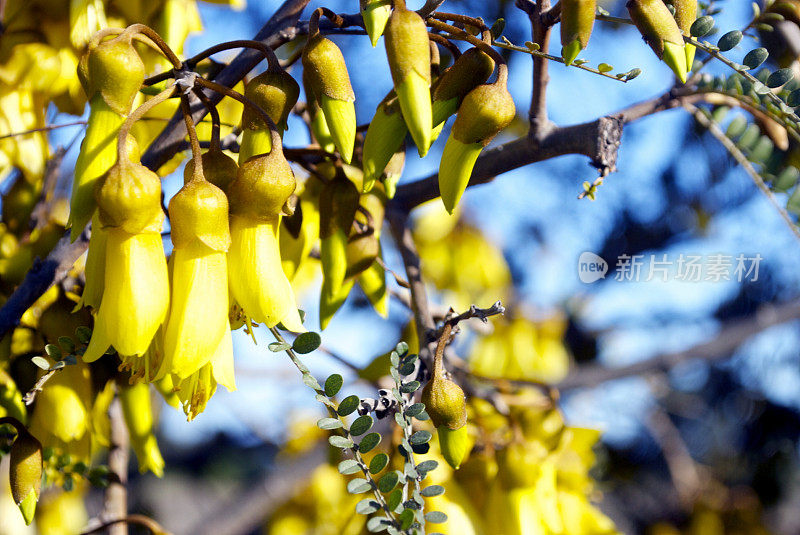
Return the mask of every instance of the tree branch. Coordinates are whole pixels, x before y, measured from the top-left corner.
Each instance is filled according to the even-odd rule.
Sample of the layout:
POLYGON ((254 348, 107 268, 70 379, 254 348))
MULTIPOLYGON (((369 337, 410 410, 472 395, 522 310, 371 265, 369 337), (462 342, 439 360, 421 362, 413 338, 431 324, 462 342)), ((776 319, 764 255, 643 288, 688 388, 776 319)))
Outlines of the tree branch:
POLYGON ((765 306, 752 316, 724 323, 714 338, 683 351, 666 353, 622 367, 611 368, 597 364, 588 365, 578 368, 555 386, 562 392, 579 388, 596 386, 610 380, 668 370, 681 363, 695 359, 710 361, 720 360, 726 357, 749 338, 770 328, 800 318, 800 299, 782 304, 765 306))
MULTIPOLYGON (((297 24, 302 11, 310 0, 285 0, 279 8, 255 36, 254 40, 259 41, 274 49, 292 39, 297 33, 297 24)), ((155 171, 176 154, 181 146, 186 134, 182 113, 177 112, 142 156, 141 160, 144 165, 155 171)), ((264 58, 259 51, 248 48, 239 53, 213 80, 228 87, 232 87, 238 82, 264 58)), ((192 117, 197 124, 207 113, 207 108, 195 97, 192 104, 192 117)), ((210 100, 216 104, 223 96, 215 93, 207 93, 210 100)))
POLYGON ((64 279, 74 263, 88 247, 88 232, 84 231, 74 243, 70 243, 70 234, 68 230, 44 260, 37 259, 23 281, 0 309, 0 338, 19 324, 20 319, 25 311, 54 284, 58 283, 64 279))
MULTIPOLYGON (((548 119, 546 104, 546 91, 549 80, 548 65, 548 59, 534 54, 533 58, 533 85, 529 115, 530 130, 528 135, 535 143, 546 137, 548 133, 554 126, 548 119)), ((517 0, 516 6, 526 12, 531 24, 533 42, 538 45, 541 51, 547 53, 549 49, 551 26, 545 21, 545 16, 550 9, 550 0, 539 0, 535 3, 530 0, 517 0)))
MULTIPOLYGON (((127 517, 127 478, 129 458, 129 435, 124 419, 120 402, 116 398, 109 409, 110 431, 110 439, 111 443, 108 456, 108 464, 110 471, 110 482, 105 491, 103 510, 101 520, 106 522, 127 517)), ((109 535, 128 535, 127 522, 118 522, 109 527, 109 535)))

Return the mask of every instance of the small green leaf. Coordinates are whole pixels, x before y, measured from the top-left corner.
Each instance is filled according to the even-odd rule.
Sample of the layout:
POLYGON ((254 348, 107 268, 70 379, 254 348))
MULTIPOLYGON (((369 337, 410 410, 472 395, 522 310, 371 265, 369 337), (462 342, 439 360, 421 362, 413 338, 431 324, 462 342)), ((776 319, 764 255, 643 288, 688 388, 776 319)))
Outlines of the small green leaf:
POLYGON ((384 469, 388 464, 389 460, 388 456, 384 453, 379 453, 374 456, 370 462, 369 466, 369 470, 373 475, 378 473, 384 469))
POLYGON ((708 35, 711 31, 714 26, 714 21, 712 17, 708 16, 703 16, 694 21, 690 28, 690 33, 692 37, 702 37, 708 35))
POLYGON ((381 532, 386 530, 392 523, 388 518, 384 517, 371 517, 367 522, 366 527, 369 532, 381 532))
POLYGON ((92 330, 85 326, 81 326, 75 329, 76 336, 79 341, 84 344, 88 344, 91 338, 92 334, 92 330))
POLYGON ((773 183, 773 189, 778 192, 785 192, 795 185, 800 177, 800 171, 796 168, 792 166, 788 166, 778 174, 773 183))
POLYGON ((381 492, 386 493, 390 492, 397 484, 399 480, 399 474, 395 471, 391 471, 383 475, 379 480, 377 484, 378 488, 381 492))
POLYGON ((45 350, 46 354, 56 361, 61 360, 62 356, 62 352, 59 346, 52 344, 45 345, 45 350))
POLYGON ((354 412, 358 406, 360 399, 357 395, 350 395, 341 401, 337 410, 338 414, 341 416, 346 416, 354 412))
POLYGON ((743 35, 741 31, 737 30, 733 30, 724 34, 719 40, 717 46, 719 50, 724 52, 730 50, 734 48, 742 41, 743 35))
POLYGON ((766 86, 773 89, 780 87, 784 85, 792 79, 793 75, 792 69, 787 67, 788 68, 779 69, 771 73, 767 79, 766 86))
POLYGON ((747 119, 742 115, 737 115, 729 124, 725 133, 728 138, 734 139, 738 137, 744 133, 747 127, 747 119))
POLYGON ((370 482, 363 478, 354 478, 348 482, 347 487, 348 492, 352 494, 359 494, 371 491, 372 490, 372 486, 370 482))
POLYGON ((408 530, 411 526, 413 522, 414 518, 414 511, 411 509, 406 509, 397 517, 401 525, 401 529, 404 531, 408 530))
POLYGON ((332 435, 328 440, 331 445, 338 448, 345 449, 351 448, 354 444, 352 440, 349 438, 337 435, 332 435))
POLYGON ((58 342, 61 347, 65 352, 69 353, 73 353, 76 349, 75 344, 72 338, 64 336, 58 337, 58 342))
POLYGON ((48 370, 50 369, 50 365, 48 361, 44 357, 40 356, 34 356, 31 360, 33 364, 42 369, 43 370, 48 370))
POLYGON ((299 354, 307 354, 312 352, 318 348, 321 344, 321 337, 317 332, 309 331, 300 334, 295 339, 292 345, 292 349, 299 354))
POLYGON ((425 515, 425 519, 429 522, 434 523, 442 523, 446 522, 448 517, 445 513, 438 511, 431 511, 425 515))
POLYGON ((320 429, 327 430, 342 428, 343 426, 342 422, 339 419, 335 418, 326 417, 321 419, 317 421, 317 425, 320 429))
POLYGON ((408 407, 405 411, 405 415, 409 417, 415 417, 424 411, 425 407, 424 403, 414 403, 408 407))
POLYGON ((417 467, 417 471, 423 476, 429 472, 433 470, 438 466, 438 462, 434 460, 427 460, 420 463, 417 467))
POLYGON ((765 48, 757 48, 748 52, 745 56, 743 60, 743 64, 750 70, 755 69, 765 62, 769 54, 765 48))
POLYGON ((406 342, 402 341, 396 345, 395 350, 398 354, 398 355, 402 356, 406 354, 408 352, 409 348, 408 344, 406 342))
POLYGON ((504 29, 505 25, 505 20, 502 18, 500 18, 495 21, 490 30, 493 39, 497 39, 502 33, 504 29))
POLYGON ((599 72, 604 73, 605 73, 609 72, 613 70, 613 66, 606 63, 600 63, 597 68, 599 72))
POLYGON ((358 514, 367 515, 371 514, 379 510, 381 506, 378 502, 371 498, 367 498, 362 500, 355 505, 355 510, 358 514))
POLYGON ((376 447, 381 441, 381 437, 379 433, 374 432, 368 434, 364 436, 359 444, 358 448, 361 453, 366 453, 370 451, 376 447))
POLYGON ((398 371, 401 375, 406 376, 410 375, 415 372, 415 367, 414 363, 404 362, 399 366, 398 371))
POLYGON ((433 497, 438 496, 444 493, 445 491, 444 487, 437 485, 432 485, 427 487, 421 491, 421 495, 425 497, 433 497))
POLYGON ((402 501, 402 493, 401 489, 396 489, 390 493, 390 494, 387 498, 387 505, 390 510, 393 511, 399 506, 402 501))
POLYGON ((281 352, 290 349, 292 346, 285 342, 276 342, 278 341, 268 344, 268 349, 273 352, 281 352))
POLYGON ((321 387, 315 377, 309 373, 303 373, 302 376, 303 383, 315 390, 321 390, 321 387))
POLYGON ((432 435, 429 431, 425 430, 420 430, 413 434, 410 438, 410 443, 413 445, 424 444, 430 441, 432 437, 432 435))
POLYGON ((354 420, 350 427, 350 434, 354 436, 359 436, 365 433, 372 427, 373 423, 373 419, 368 415, 364 415, 359 417, 354 420))
POLYGON ((357 461, 353 459, 347 459, 342 461, 338 465, 338 470, 341 474, 346 475, 352 474, 362 471, 357 461))
POLYGON ((800 106, 800 89, 796 89, 790 93, 785 102, 791 107, 796 107, 800 106))
POLYGON ((405 383, 401 385, 400 390, 403 393, 412 393, 416 391, 420 386, 420 382, 415 380, 405 383))
POLYGON ((341 375, 337 374, 333 374, 329 376, 325 382, 324 391, 328 397, 332 397, 336 395, 340 390, 343 384, 343 379, 341 375))

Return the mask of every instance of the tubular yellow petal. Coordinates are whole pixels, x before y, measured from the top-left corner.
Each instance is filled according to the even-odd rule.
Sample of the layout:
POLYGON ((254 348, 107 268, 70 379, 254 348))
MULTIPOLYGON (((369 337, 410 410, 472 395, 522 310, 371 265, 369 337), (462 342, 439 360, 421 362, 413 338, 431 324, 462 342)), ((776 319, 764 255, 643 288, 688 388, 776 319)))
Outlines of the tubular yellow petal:
POLYGON ((473 143, 465 144, 458 140, 451 134, 447 141, 443 152, 438 175, 441 198, 448 213, 452 214, 468 184, 475 162, 483 147, 481 143, 473 143))
POLYGON ((316 103, 311 103, 309 106, 316 108, 316 113, 312 113, 311 124, 311 129, 314 135, 314 137, 324 151, 331 153, 333 153, 336 148, 334 144, 330 129, 328 127, 327 121, 324 112, 318 107, 316 103))
POLYGON ((38 497, 33 489, 29 492, 19 503, 17 503, 26 525, 29 526, 34 518, 38 497))
POLYGON ((364 176, 363 191, 369 192, 374 183, 381 175, 392 157, 401 146, 408 131, 400 111, 398 110, 393 113, 386 113, 382 102, 378 107, 365 135, 362 158, 364 176))
POLYGON ((408 73, 403 81, 395 86, 396 91, 404 119, 418 150, 420 156, 424 158, 432 141, 432 108, 429 81, 415 71, 408 73))
POLYGON ((689 44, 684 44, 686 57, 686 65, 687 71, 691 71, 693 66, 694 59, 696 50, 694 46, 689 44))
POLYGON ((92 229, 85 267, 85 278, 86 282, 80 299, 74 310, 76 310, 84 306, 92 307, 96 310, 100 305, 103 293, 105 273, 105 259, 107 235, 106 230, 102 228, 96 212, 92 219, 92 229))
POLYGON ((563 46, 561 54, 564 61, 565 65, 571 65, 577 57, 580 52, 583 48, 579 40, 577 38, 567 44, 563 46))
POLYGON ((226 254, 212 249, 196 241, 185 247, 175 249, 172 256, 172 295, 170 311, 165 333, 164 346, 166 359, 169 364, 168 372, 182 380, 198 370, 211 360, 225 333, 229 330, 228 315, 229 308, 226 254))
POLYGON ((105 330, 104 325, 96 319, 91 339, 82 358, 83 362, 90 363, 95 361, 105 354, 111 344, 110 338, 105 330))
POLYGON ((269 153, 272 147, 271 140, 271 133, 269 129, 253 129, 247 128, 243 130, 239 153, 239 165, 245 162, 251 157, 255 155, 269 153))
POLYGON ((320 106, 322 110, 333 141, 343 160, 349 164, 352 158, 355 140, 356 126, 356 117, 354 105, 352 101, 339 100, 331 98, 326 95, 322 95, 320 99, 320 106))
POLYGON ((227 328, 211 359, 211 363, 213 376, 216 382, 222 385, 230 392, 237 390, 234 373, 234 365, 231 328, 227 328))
MULTIPOLYGON (((148 348, 159 326, 163 323, 169 308, 169 290, 167 268, 161 236, 157 233, 130 234, 121 229, 109 228, 108 232, 106 256, 106 275, 104 296, 96 317, 92 343, 96 335, 105 337, 121 355, 142 355, 148 348)), ((91 352, 87 349, 85 360, 94 360, 99 347, 91 352)))
POLYGON ((446 426, 441 426, 437 427, 440 449, 443 456, 451 467, 458 469, 467 455, 470 442, 466 425, 465 425, 453 431, 446 426))
POLYGON ((326 329, 331 319, 345 301, 351 290, 354 283, 354 279, 347 279, 340 287, 337 293, 330 288, 330 283, 323 279, 320 297, 320 325, 322 330, 326 329))
POLYGON ((681 82, 685 83, 687 79, 687 75, 686 52, 684 44, 679 45, 665 40, 664 45, 663 61, 670 67, 681 82))
POLYGON ((328 285, 329 292, 333 295, 338 295, 341 289, 345 279, 347 268, 347 234, 341 229, 337 228, 330 236, 321 239, 320 248, 320 258, 322 269, 323 279, 328 285))
POLYGON ((212 369, 212 365, 209 363, 193 374, 178 383, 178 388, 177 393, 182 405, 188 421, 192 420, 205 409, 206 404, 216 391, 217 384, 213 376, 212 369))
POLYGON ((358 277, 358 283, 377 313, 384 318, 388 318, 388 296, 386 282, 386 274, 384 268, 377 262, 373 262, 369 268, 361 273, 358 277))
POLYGON ((370 38, 372 46, 375 47, 384 30, 392 11, 390 0, 362 0, 361 5, 361 13, 367 33, 370 38))
POLYGON ((68 225, 72 228, 71 239, 75 241, 91 218, 96 206, 94 192, 96 181, 116 162, 116 140, 119 129, 126 118, 116 112, 97 94, 90 100, 90 112, 86 132, 75 167, 68 225))
POLYGON ((282 261, 282 268, 288 279, 292 281, 302 261, 308 257, 319 238, 319 226, 320 214, 314 198, 309 199, 305 193, 300 200, 300 206, 302 213, 302 222, 298 238, 294 237, 283 224, 280 228, 280 254, 282 261))
POLYGON ((284 320, 288 321, 291 325, 283 324, 288 328, 296 328, 300 333, 304 330, 293 321, 292 313, 297 314, 295 299, 291 286, 282 269, 277 236, 278 219, 268 222, 259 221, 245 217, 233 215, 231 219, 231 245, 228 255, 229 285, 231 293, 247 315, 255 321, 271 327, 284 320))
POLYGON ((432 103, 432 124, 434 128, 445 122, 449 117, 457 112, 459 102, 457 96, 446 100, 434 100, 432 103))
POLYGON ((131 442, 138 461, 140 474, 150 471, 160 478, 163 474, 164 461, 161 455, 154 433, 154 425, 149 383, 139 383, 128 387, 123 386, 119 390, 119 396, 125 421, 129 431, 131 442))

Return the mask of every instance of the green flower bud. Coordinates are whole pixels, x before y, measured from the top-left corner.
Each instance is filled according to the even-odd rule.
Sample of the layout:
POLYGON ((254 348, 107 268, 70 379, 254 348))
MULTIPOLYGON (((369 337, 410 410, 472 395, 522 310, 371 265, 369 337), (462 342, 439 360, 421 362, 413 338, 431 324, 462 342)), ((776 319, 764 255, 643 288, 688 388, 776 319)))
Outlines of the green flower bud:
POLYGON ((483 148, 482 143, 463 143, 457 140, 451 133, 444 148, 439 168, 439 185, 440 195, 448 213, 452 214, 467 186, 475 163, 483 148))
POLYGON ((378 238, 374 233, 358 235, 349 239, 346 248, 347 267, 345 275, 345 278, 349 278, 354 277, 366 270, 374 263, 380 252, 380 246, 378 238))
POLYGON ((596 0, 562 0, 561 21, 561 32, 562 56, 566 65, 571 65, 581 50, 587 47, 594 24, 596 7, 596 0))
POLYGON ((216 186, 205 180, 191 180, 182 187, 172 198, 169 204, 169 211, 171 226, 171 238, 174 245, 179 248, 186 247, 192 242, 196 240, 216 251, 227 251, 230 245, 230 234, 228 220, 228 201, 223 191, 216 186))
POLYGON ((145 66, 132 43, 132 34, 125 32, 117 37, 97 44, 92 43, 79 64, 78 74, 87 96, 90 100, 98 91, 110 108, 120 114, 125 114, 129 113, 134 100, 144 80, 145 74, 145 66))
POLYGON ((377 107, 376 112, 366 132, 362 155, 362 162, 364 174, 364 183, 363 188, 364 192, 369 192, 374 183, 382 174, 393 156, 402 145, 408 131, 400 109, 400 105, 394 92, 390 92, 377 107))
POLYGON ((392 11, 391 4, 391 0, 360 0, 360 10, 366 31, 371 41, 373 47, 375 47, 379 38, 383 33, 388 20, 392 11))
MULTIPOLYGON (((690 36, 690 30, 691 26, 697 18, 698 5, 696 0, 673 0, 673 5, 675 9, 675 18, 679 28, 685 36, 690 36)), ((693 63, 696 50, 694 46, 689 44, 685 44, 687 70, 691 70, 693 63)))
POLYGON ((354 105, 355 96, 353 92, 343 55, 338 47, 330 40, 318 35, 309 40, 303 51, 302 59, 305 76, 315 100, 322 110, 333 141, 346 164, 351 161, 355 139, 356 121, 354 105))
POLYGON ((442 372, 437 371, 423 389, 421 398, 433 423, 437 428, 444 427, 453 430, 463 427, 467 423, 466 400, 463 390, 455 382, 446 378, 442 372))
POLYGON ((427 28, 422 18, 415 12, 396 5, 387 25, 385 33, 385 46, 395 89, 405 121, 421 157, 426 154, 432 140, 432 111, 430 95, 431 73, 430 67, 431 58, 427 28))
POLYGON ((30 525, 33 519, 37 502, 41 491, 42 467, 42 445, 35 437, 22 427, 17 427, 18 434, 11 448, 10 455, 10 466, 9 471, 11 491, 14 501, 19 507, 25 521, 26 525, 30 525))
POLYGON ((95 191, 95 197, 99 210, 99 220, 105 227, 119 227, 131 234, 137 234, 147 229, 153 231, 161 230, 152 228, 157 223, 159 228, 162 220, 161 199, 161 185, 159 176, 140 163, 124 160, 116 163, 98 182, 95 191))
POLYGON ((228 197, 231 214, 244 215, 262 221, 271 221, 281 213, 284 203, 294 191, 296 186, 296 180, 292 171, 281 150, 278 135, 274 133, 274 147, 271 152, 253 157, 240 166, 236 178, 228 188, 228 197))
POLYGON ((384 176, 383 181, 385 193, 388 199, 393 199, 396 192, 396 186, 403 172, 405 161, 405 149, 402 145, 392 157, 384 170, 384 176))
POLYGON ((628 0, 626 5, 632 20, 637 27, 647 43, 661 60, 662 59, 682 82, 686 81, 687 70, 685 49, 681 31, 676 21, 662 0, 628 0))
POLYGON ((336 149, 333 139, 324 114, 317 101, 307 74, 304 70, 303 75, 303 86, 306 96, 307 110, 311 120, 311 130, 314 138, 323 150, 332 154, 336 149))
MULTIPOLYGON (((235 160, 224 153, 220 150, 214 150, 213 148, 202 154, 201 160, 202 160, 203 173, 207 181, 216 186, 221 190, 226 191, 229 185, 235 180, 239 168, 235 160)), ((184 169, 184 181, 188 182, 194 174, 194 159, 192 158, 187 163, 184 169)))
MULTIPOLYGON (((262 108, 278 127, 284 131, 287 127, 287 119, 292 109, 298 100, 300 88, 294 78, 285 71, 273 72, 268 70, 251 79, 245 87, 245 96, 262 108)), ((242 129, 261 130, 269 128, 262 117, 248 106, 244 106, 242 118, 242 129)))
POLYGON ((477 48, 473 47, 460 56, 451 67, 447 69, 437 81, 433 93, 433 127, 443 122, 451 115, 456 112, 464 97, 472 90, 485 82, 491 75, 495 66, 494 61, 489 55, 477 48))

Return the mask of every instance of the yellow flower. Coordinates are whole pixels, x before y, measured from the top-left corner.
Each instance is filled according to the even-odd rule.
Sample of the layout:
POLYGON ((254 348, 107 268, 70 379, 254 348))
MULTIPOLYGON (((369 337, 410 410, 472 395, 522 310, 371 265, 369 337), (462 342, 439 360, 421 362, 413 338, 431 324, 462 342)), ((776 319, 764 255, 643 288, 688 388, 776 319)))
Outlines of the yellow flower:
POLYGON ((154 431, 154 425, 150 394, 150 386, 146 383, 139 383, 132 386, 121 386, 119 390, 119 396, 125 421, 130 434, 131 442, 138 461, 140 474, 149 471, 159 477, 163 476, 164 461, 159 450, 154 431))

